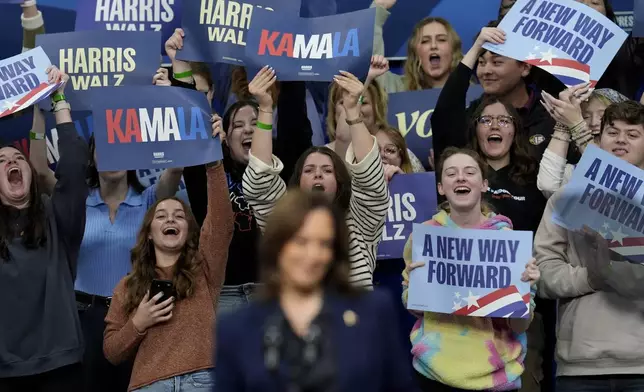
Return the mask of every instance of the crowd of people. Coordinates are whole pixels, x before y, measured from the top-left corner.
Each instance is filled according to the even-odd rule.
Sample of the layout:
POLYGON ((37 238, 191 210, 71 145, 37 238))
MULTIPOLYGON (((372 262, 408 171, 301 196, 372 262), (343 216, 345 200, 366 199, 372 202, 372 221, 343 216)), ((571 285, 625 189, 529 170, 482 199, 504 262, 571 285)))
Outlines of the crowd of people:
MULTIPOLYGON (((644 392, 644 266, 613 260, 603 237, 592 230, 570 231, 553 222, 554 206, 586 148, 592 144, 637 168, 644 169, 644 107, 635 97, 644 75, 644 42, 629 36, 594 89, 587 83, 568 88, 543 70, 482 48, 485 43, 504 44, 507 34, 496 26, 515 1, 502 0, 498 19, 481 28, 472 47, 463 54, 461 39, 447 19, 428 16, 414 26, 402 75, 393 73, 384 54, 383 26, 397 0, 373 0, 376 13, 374 48, 366 80, 340 70, 321 95, 319 84, 280 81, 268 65, 252 76, 239 66, 227 67, 223 77, 206 64, 177 60, 186 33, 178 28, 164 45, 172 65, 150 76, 151 83, 201 91, 212 101, 224 96, 222 116, 212 112, 212 137, 221 139, 224 159, 200 166, 166 169, 154 185, 143 188, 134 171, 98 172, 94 138, 87 143, 75 130, 73 106, 65 98, 68 76, 54 65, 47 70, 50 83, 64 82, 51 98, 61 156, 53 171, 48 163, 44 113, 34 105, 29 153, 3 143, 0 157, 0 392, 147 391, 302 391, 477 391, 644 392), (533 258, 526 260, 521 280, 531 285, 528 319, 473 317, 406 310, 410 273, 424 264, 413 259, 411 237, 400 260, 376 260, 390 201, 388 183, 395 177, 428 169, 435 171, 440 205, 428 225, 464 229, 533 231, 533 258), (401 132, 387 121, 387 97, 389 93, 442 88, 431 119, 433 148, 421 156, 411 153, 401 132), (485 93, 474 102, 466 102, 467 90, 476 82, 485 93), (175 196, 183 178, 190 203, 175 196)), ((36 35, 45 33, 43 17, 34 0, 23 1, 24 50, 34 47, 36 35)), ((576 0, 614 20, 610 0, 576 0)))

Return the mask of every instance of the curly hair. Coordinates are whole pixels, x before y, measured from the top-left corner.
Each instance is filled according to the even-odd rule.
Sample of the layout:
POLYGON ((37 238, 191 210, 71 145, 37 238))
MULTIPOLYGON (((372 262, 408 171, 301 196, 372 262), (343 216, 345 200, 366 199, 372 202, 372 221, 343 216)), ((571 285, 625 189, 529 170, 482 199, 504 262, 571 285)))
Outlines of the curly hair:
POLYGON ((156 202, 146 213, 134 247, 131 251, 132 272, 125 278, 125 286, 127 291, 125 306, 127 313, 134 311, 150 288, 153 279, 157 278, 156 267, 156 255, 153 241, 150 237, 151 225, 158 206, 161 202, 168 200, 174 200, 182 205, 188 225, 188 233, 187 238, 175 267, 173 282, 176 299, 178 300, 190 297, 194 292, 196 279, 201 261, 198 252, 200 230, 195 218, 189 206, 179 198, 171 197, 156 202))

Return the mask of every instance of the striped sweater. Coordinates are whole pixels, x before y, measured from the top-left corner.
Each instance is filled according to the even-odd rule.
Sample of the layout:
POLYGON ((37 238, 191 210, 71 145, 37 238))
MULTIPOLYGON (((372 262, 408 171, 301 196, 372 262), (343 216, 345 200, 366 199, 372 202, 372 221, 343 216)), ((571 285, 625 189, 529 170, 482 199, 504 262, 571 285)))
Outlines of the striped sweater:
MULTIPOLYGON (((389 194, 379 153, 378 145, 374 136, 374 144, 368 155, 360 162, 356 162, 352 146, 349 146, 346 158, 348 168, 352 177, 350 207, 346 217, 346 222, 349 229, 349 259, 351 263, 351 270, 350 277, 352 284, 359 287, 372 288, 373 272, 375 268, 377 247, 382 235, 386 215, 389 205, 389 194)), ((247 201, 252 208, 260 229, 264 230, 267 218, 280 198, 286 193, 286 185, 279 175, 283 168, 283 163, 274 155, 270 166, 253 156, 251 151, 249 163, 243 176, 243 191, 247 201)))

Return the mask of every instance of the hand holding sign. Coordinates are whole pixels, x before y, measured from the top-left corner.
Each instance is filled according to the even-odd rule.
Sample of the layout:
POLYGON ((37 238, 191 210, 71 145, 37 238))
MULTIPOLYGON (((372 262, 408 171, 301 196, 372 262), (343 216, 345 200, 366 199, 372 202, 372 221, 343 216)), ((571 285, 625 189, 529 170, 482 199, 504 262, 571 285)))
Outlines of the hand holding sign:
POLYGON ((49 66, 46 71, 48 79, 48 84, 57 84, 61 83, 60 87, 55 91, 59 94, 63 94, 64 90, 69 79, 69 76, 55 66, 49 66))
POLYGON ((604 288, 606 280, 607 268, 610 264, 611 258, 610 251, 608 247, 609 241, 603 238, 601 234, 587 226, 585 224, 581 230, 573 231, 573 235, 581 243, 587 246, 589 251, 583 257, 588 276, 588 282, 593 289, 598 290, 604 288))
POLYGON ((536 284, 540 278, 540 272, 536 264, 536 259, 532 258, 528 263, 525 270, 521 276, 521 281, 527 282, 532 286, 536 285, 536 284))
POLYGON ((258 103, 261 111, 262 110, 270 111, 271 114, 273 110, 273 100, 270 89, 276 81, 277 77, 273 68, 268 66, 265 66, 260 70, 249 84, 249 92, 254 96, 258 103))
POLYGON ((404 174, 400 167, 394 165, 384 164, 384 167, 385 177, 387 181, 388 182, 392 181, 391 180, 395 174, 404 174))
POLYGON ((171 86, 172 84, 170 80, 169 79, 168 70, 164 68, 159 68, 153 77, 152 84, 158 86, 171 86))
POLYGON ((484 27, 481 31, 477 38, 473 47, 477 52, 481 52, 480 51, 483 45, 487 43, 497 44, 501 44, 505 43, 506 38, 506 34, 502 29, 495 27, 484 27))
POLYGON ((212 119, 211 117, 212 125, 212 137, 215 139, 219 138, 220 142, 224 143, 223 142, 225 138, 225 133, 223 130, 222 121, 221 117, 217 114, 213 114, 212 119))
POLYGON ((183 49, 183 39, 185 34, 182 28, 176 28, 173 34, 165 43, 165 49, 167 54, 169 58, 173 61, 175 60, 177 51, 183 49))

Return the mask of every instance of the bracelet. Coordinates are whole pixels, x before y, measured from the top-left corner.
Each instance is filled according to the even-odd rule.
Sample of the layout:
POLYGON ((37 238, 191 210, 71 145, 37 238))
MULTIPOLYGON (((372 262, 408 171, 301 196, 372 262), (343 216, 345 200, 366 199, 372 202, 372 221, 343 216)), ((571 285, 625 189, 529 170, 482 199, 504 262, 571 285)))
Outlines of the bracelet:
POLYGON ((573 134, 572 135, 572 139, 575 141, 585 137, 589 135, 591 135, 591 131, 587 129, 584 129, 583 131, 573 134))
POLYGON ((361 95, 358 100, 359 104, 363 104, 364 100, 364 97, 365 96, 361 95))
POLYGON ((363 118, 361 114, 357 119, 353 120, 345 119, 347 120, 345 120, 348 125, 350 125, 350 126, 359 124, 363 122, 363 118))
POLYGON ((193 72, 192 70, 188 70, 188 71, 177 73, 173 73, 173 77, 176 79, 180 79, 189 77, 193 76, 193 72))
POLYGON ((258 109, 259 111, 267 114, 272 114, 270 115, 274 114, 273 111, 263 110, 265 109, 259 108, 258 109))
POLYGON ((566 138, 558 136, 554 133, 551 135, 551 139, 559 140, 560 141, 569 143, 570 141, 570 137, 566 138))
POLYGON ((257 128, 262 130, 271 131, 272 131, 272 124, 267 124, 257 121, 256 124, 257 128))
POLYGON ((31 130, 30 133, 30 140, 45 140, 45 133, 38 133, 31 130))
POLYGON ((563 124, 559 122, 557 122, 554 127, 554 132, 559 132, 567 134, 570 134, 570 129, 566 126, 563 124))
POLYGON ((586 124, 584 120, 581 121, 572 127, 570 128, 570 132, 573 136, 581 131, 585 128, 586 128, 586 124))
POLYGON ((53 95, 52 98, 53 103, 56 103, 62 101, 66 101, 66 96, 63 94, 61 93, 57 93, 53 95))
POLYGON ((53 105, 53 110, 52 110, 54 113, 66 109, 71 111, 71 106, 68 102, 64 101, 60 101, 53 105))

